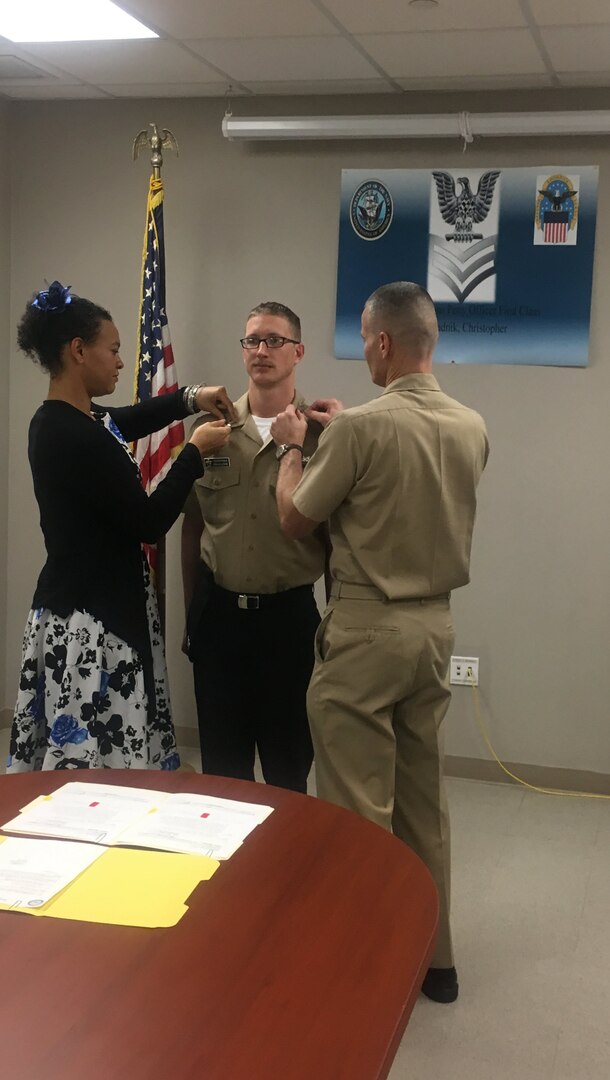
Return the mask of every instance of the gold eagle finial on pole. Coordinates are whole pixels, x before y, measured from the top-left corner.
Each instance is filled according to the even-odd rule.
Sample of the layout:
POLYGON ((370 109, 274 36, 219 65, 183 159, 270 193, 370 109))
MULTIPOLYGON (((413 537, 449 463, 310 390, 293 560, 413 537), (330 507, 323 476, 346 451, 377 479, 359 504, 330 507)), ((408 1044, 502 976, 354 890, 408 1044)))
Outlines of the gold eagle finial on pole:
POLYGON ((177 157, 179 152, 177 142, 173 134, 169 129, 163 128, 160 135, 156 123, 149 123, 149 131, 142 129, 135 138, 133 145, 133 160, 135 161, 139 155, 140 151, 147 147, 151 148, 151 161, 154 179, 160 180, 160 172, 163 162, 163 149, 175 150, 177 157))

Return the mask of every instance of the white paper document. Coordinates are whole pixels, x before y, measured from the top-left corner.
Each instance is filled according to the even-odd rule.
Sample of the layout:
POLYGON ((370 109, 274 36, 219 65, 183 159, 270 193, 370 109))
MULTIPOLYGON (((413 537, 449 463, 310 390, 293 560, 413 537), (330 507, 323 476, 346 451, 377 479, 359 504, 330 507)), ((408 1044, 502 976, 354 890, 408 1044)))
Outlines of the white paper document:
POLYGON ((158 849, 203 855, 222 860, 230 857, 256 825, 265 819, 272 811, 271 807, 249 804, 197 794, 174 794, 154 812, 149 813, 124 831, 116 842, 123 845, 151 847, 158 849))
POLYGON ((17 817, 2 826, 3 830, 31 835, 56 837, 102 844, 113 844, 120 833, 135 819, 158 805, 167 797, 166 793, 142 789, 103 784, 87 784, 79 782, 69 782, 48 797, 43 797, 24 809, 17 817))
POLYGON ((170 793, 112 785, 69 782, 51 795, 36 800, 23 809, 18 816, 0 827, 6 832, 32 836, 56 837, 112 846, 117 844, 208 856, 217 859, 228 859, 241 844, 248 834, 272 812, 272 807, 190 793, 170 793))
POLYGON ((7 837, 0 844, 0 904, 13 908, 24 907, 35 908, 41 906, 64 888, 105 852, 105 848, 88 844, 57 840, 7 837))

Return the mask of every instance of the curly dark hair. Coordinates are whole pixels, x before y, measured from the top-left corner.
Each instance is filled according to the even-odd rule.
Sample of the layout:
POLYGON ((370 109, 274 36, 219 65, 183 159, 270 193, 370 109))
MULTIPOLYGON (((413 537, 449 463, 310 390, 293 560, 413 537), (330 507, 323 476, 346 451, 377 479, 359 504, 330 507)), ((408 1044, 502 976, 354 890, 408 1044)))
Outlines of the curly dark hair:
POLYGON ((20 349, 27 355, 39 363, 43 370, 54 376, 62 370, 62 353, 64 346, 75 338, 82 338, 85 343, 90 344, 97 339, 102 321, 112 321, 112 316, 106 309, 87 299, 75 296, 71 297, 71 302, 61 310, 45 310, 34 304, 38 293, 30 300, 18 325, 17 340, 20 349))

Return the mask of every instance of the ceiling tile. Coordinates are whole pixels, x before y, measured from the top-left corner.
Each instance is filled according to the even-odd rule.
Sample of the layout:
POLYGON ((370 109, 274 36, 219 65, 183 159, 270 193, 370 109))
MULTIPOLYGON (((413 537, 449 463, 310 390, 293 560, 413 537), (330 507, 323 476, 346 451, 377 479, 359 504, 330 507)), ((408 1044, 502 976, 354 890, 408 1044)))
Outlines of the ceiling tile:
POLYGON ((0 93, 13 97, 132 97, 224 96, 231 83, 237 95, 374 94, 406 91, 479 90, 548 86, 552 78, 527 24, 535 19, 562 86, 610 86, 610 0, 440 0, 436 8, 420 9, 400 0, 128 0, 129 11, 162 34, 159 41, 15 44, 0 36, 0 93), (28 78, 18 78, 20 63, 33 66, 28 78), (10 79, 2 78, 2 56, 9 68, 10 79))
POLYGON ((331 20, 327 18, 308 0, 255 0, 170 0, 134 0, 130 5, 130 11, 139 15, 144 21, 148 20, 173 37, 185 39, 198 38, 223 38, 313 35, 333 34, 337 32, 331 20))
POLYGON ((418 78, 400 78, 396 80, 402 89, 413 91, 420 90, 431 91, 472 90, 483 90, 548 88, 554 85, 549 74, 495 75, 441 77, 437 76, 418 78))
POLYGON ((312 37, 308 38, 287 38, 258 41, 252 45, 241 40, 191 41, 188 45, 212 63, 243 83, 257 81, 264 74, 266 82, 344 78, 352 79, 356 78, 378 77, 378 72, 347 40, 340 37, 312 37))
POLYGON ((208 68, 196 58, 178 46, 165 41, 147 41, 112 42, 66 43, 27 43, 28 53, 54 64, 84 80, 99 83, 103 82, 140 83, 153 81, 178 83, 218 81, 218 74, 208 68))
POLYGON ((610 23, 610 5, 609 0, 558 0, 530 0, 530 5, 535 21, 542 26, 569 25, 600 24, 610 23))
POLYGON ((5 54, 0 54, 0 80, 22 78, 47 78, 47 73, 22 58, 7 53, 5 54))
POLYGON ((501 74, 532 74, 545 72, 544 63, 529 32, 524 30, 491 31, 443 32, 423 34, 383 34, 359 36, 358 40, 389 75, 396 78, 446 76, 473 76, 501 74))
POLYGON ((497 28, 504 27, 524 27, 526 23, 518 0, 504 0, 494 3, 489 0, 447 0, 434 9, 418 9, 412 7, 404 0, 324 0, 324 6, 337 17, 349 33, 357 34, 384 32, 402 32, 497 28))
POLYGON ((610 25, 602 26, 546 28, 541 31, 543 39, 555 70, 564 72, 573 71, 579 72, 610 70, 610 25))
POLYGON ((106 91, 108 95, 119 98, 123 97, 149 99, 155 99, 189 97, 222 97, 227 95, 227 81, 223 82, 197 83, 193 82, 172 84, 168 83, 136 83, 132 84, 108 83, 100 83, 100 89, 106 91))
POLYGON ((12 43, 6 42, 0 39, 0 59, 7 56, 13 56, 18 59, 31 66, 37 74, 41 73, 46 77, 50 76, 54 79, 58 79, 63 82, 70 82, 79 83, 82 81, 74 76, 66 76, 66 72, 46 60, 32 54, 22 47, 12 43))
POLYGON ((557 73, 560 84, 566 87, 610 87, 610 73, 607 69, 603 71, 579 72, 559 72, 557 73))
POLYGON ((372 79, 368 80, 333 80, 273 82, 264 82, 248 81, 246 85, 255 95, 319 95, 364 94, 379 94, 398 93, 393 85, 382 79, 372 79))
POLYGON ((36 84, 12 86, 0 82, 0 88, 3 94, 9 97, 22 100, 60 100, 72 99, 76 100, 89 99, 108 99, 108 95, 98 88, 77 83, 70 84, 62 83, 47 84, 42 85, 36 84))

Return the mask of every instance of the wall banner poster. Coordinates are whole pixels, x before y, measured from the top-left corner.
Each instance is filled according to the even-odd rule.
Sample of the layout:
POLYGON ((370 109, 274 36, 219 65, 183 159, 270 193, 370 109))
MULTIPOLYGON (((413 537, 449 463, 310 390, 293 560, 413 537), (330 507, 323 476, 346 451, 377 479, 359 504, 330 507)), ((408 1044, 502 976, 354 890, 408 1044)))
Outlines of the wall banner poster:
POLYGON ((366 298, 380 285, 397 280, 410 280, 425 286, 435 302, 441 333, 434 359, 448 363, 484 363, 580 367, 587 365, 596 214, 598 168, 572 165, 552 167, 409 170, 344 170, 342 174, 335 343, 336 357, 350 359, 361 358, 360 315, 366 298))

